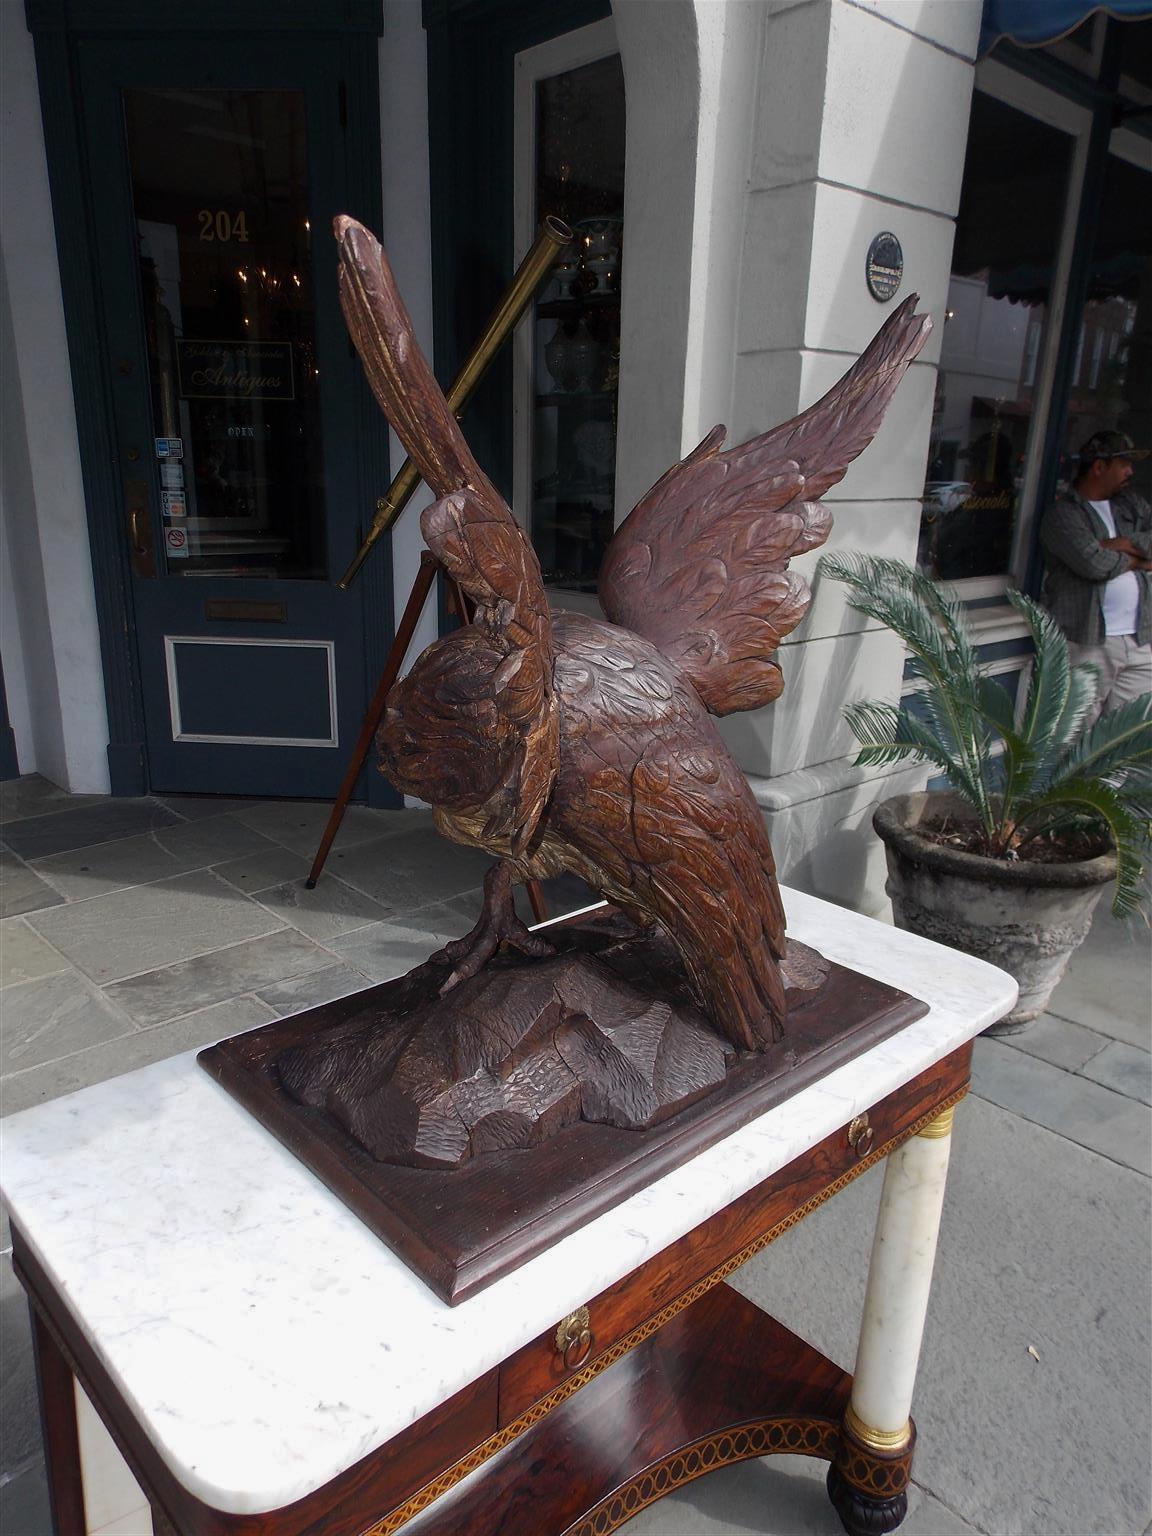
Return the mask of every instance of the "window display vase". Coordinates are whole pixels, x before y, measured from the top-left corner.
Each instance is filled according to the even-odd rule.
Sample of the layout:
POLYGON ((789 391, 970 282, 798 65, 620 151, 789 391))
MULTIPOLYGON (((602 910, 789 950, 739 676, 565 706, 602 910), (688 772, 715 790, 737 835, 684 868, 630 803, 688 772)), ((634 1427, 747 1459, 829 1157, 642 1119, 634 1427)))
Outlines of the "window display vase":
POLYGON ((569 334, 563 322, 559 324, 544 350, 545 364, 558 390, 566 393, 594 390, 602 358, 602 350, 582 319, 569 334))

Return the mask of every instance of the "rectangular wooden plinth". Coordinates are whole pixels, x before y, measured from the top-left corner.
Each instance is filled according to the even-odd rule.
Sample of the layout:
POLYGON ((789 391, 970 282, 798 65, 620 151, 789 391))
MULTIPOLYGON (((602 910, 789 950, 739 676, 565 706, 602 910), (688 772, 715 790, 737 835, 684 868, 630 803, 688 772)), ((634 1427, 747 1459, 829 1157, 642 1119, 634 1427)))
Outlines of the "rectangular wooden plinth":
POLYGON ((674 1488, 729 1462, 777 1452, 830 1458, 852 1379, 844 1371, 723 1283, 715 1287, 486 1462, 483 1471, 440 1496, 432 1506, 402 1526, 406 1536, 600 1536, 674 1488))
POLYGON ((376 1161, 327 1114, 298 1103, 282 1089, 275 1063, 282 1052, 346 1024, 353 1015, 387 1008, 400 979, 227 1040, 199 1054, 199 1063, 316 1174, 443 1299, 453 1305, 478 1292, 571 1232, 924 1014, 924 1003, 859 973, 832 964, 826 983, 816 992, 798 995, 788 1015, 786 1037, 763 1053, 740 1057, 716 1090, 661 1123, 641 1132, 582 1122, 569 1125, 536 1147, 483 1153, 457 1169, 443 1170, 397 1166, 376 1161))

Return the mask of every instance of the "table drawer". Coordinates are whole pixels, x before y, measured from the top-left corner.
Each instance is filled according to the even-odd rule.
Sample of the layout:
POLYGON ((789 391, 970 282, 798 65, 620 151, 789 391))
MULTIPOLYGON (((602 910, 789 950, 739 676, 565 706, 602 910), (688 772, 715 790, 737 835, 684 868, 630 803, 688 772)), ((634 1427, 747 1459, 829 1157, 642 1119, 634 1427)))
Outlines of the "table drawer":
POLYGON ((549 1394, 565 1396, 641 1341, 786 1229, 886 1154, 899 1141, 966 1090, 972 1047, 967 1045, 833 1133, 783 1169, 587 1303, 587 1315, 564 1318, 503 1362, 500 1368, 498 1415, 502 1427, 549 1394))

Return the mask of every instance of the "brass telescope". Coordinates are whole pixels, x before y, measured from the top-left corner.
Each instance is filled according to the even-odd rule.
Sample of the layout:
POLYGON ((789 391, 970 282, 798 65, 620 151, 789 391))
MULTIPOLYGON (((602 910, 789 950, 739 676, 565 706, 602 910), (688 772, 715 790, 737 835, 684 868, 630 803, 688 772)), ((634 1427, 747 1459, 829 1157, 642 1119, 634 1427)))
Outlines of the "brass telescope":
MULTIPOLYGON (((573 240, 573 231, 559 218, 549 215, 544 218, 536 239, 517 270, 481 337, 469 355, 447 395, 448 406, 456 416, 460 414, 493 358, 528 306, 542 278, 554 263, 560 251, 573 240)), ((337 587, 347 590, 376 541, 393 526, 419 483, 420 473, 411 458, 407 458, 392 482, 386 495, 377 500, 375 517, 365 539, 337 587)))

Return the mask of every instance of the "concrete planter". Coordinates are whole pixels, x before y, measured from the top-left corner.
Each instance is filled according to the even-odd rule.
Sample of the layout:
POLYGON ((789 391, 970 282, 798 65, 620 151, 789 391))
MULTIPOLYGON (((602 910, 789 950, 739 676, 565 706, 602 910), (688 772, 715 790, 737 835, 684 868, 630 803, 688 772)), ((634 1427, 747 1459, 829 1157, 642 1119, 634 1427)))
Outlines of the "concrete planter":
POLYGON ((945 814, 966 815, 964 803, 950 793, 922 792, 890 798, 875 809, 872 825, 885 844, 889 872, 886 886, 898 926, 987 960, 1014 975, 1021 989, 1018 1004, 990 1033, 1015 1033, 1029 1024, 1044 1010, 1074 951, 1087 934, 1098 899, 1116 874, 1115 854, 1063 864, 1008 863, 940 846, 917 833, 922 820, 945 814))

